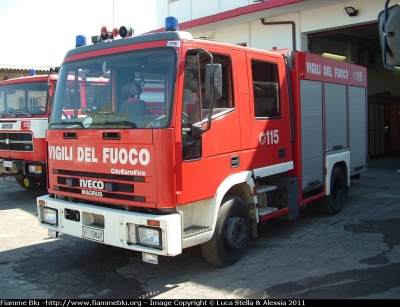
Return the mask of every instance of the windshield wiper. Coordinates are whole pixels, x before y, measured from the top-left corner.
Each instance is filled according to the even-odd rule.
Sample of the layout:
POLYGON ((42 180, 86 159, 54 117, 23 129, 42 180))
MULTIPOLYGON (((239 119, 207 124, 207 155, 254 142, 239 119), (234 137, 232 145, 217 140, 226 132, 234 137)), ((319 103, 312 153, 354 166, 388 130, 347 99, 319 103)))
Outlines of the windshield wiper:
POLYGON ((15 117, 17 116, 6 111, 2 111, 1 114, 2 118, 4 115, 2 114, 9 115, 15 117))
POLYGON ((105 121, 107 122, 99 123, 92 123, 89 125, 115 125, 113 124, 120 125, 124 125, 128 126, 132 128, 137 128, 137 125, 135 123, 128 121, 105 121))
POLYGON ((74 121, 70 122, 62 122, 50 123, 50 125, 78 125, 83 128, 84 128, 84 126, 82 122, 77 121, 74 121))
POLYGON ((22 110, 16 110, 13 112, 21 112, 21 113, 29 116, 32 117, 32 114, 30 114, 22 110))

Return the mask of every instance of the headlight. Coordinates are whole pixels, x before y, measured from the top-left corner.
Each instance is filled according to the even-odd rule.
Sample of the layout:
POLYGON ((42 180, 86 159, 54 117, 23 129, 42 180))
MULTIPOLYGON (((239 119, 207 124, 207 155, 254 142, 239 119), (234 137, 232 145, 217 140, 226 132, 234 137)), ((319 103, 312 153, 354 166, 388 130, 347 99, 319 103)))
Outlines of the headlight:
POLYGON ((31 174, 42 174, 43 170, 43 169, 42 165, 29 165, 28 168, 28 172, 31 174))
POLYGON ((138 240, 139 244, 147 246, 149 246, 161 248, 161 230, 158 228, 154 228, 139 226, 138 229, 138 240))
POLYGON ((53 225, 57 225, 57 210, 52 208, 44 207, 42 207, 42 218, 43 222, 49 224, 53 225))

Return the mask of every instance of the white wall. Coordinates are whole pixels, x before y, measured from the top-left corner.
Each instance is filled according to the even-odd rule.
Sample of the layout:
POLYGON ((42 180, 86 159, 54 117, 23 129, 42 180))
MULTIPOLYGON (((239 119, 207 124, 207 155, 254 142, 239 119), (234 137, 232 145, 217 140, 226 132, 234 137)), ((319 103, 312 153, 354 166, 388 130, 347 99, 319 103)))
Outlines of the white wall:
POLYGON ((253 0, 175 0, 171 2, 168 0, 157 0, 157 28, 163 28, 165 17, 169 16, 173 16, 177 17, 180 23, 189 21, 195 19, 216 14, 252 4, 254 4, 253 0))
MULTIPOLYGON (((356 0, 343 3, 281 16, 265 19, 266 22, 287 21, 291 21, 295 22, 296 34, 296 50, 307 50, 307 34, 315 32, 365 24, 376 21, 378 15, 384 6, 385 0, 356 0), (359 10, 359 14, 355 17, 350 17, 345 13, 344 6, 352 6, 359 10)), ((263 26, 258 18, 254 18, 254 22, 236 25, 234 34, 239 36, 236 40, 232 32, 232 27, 213 31, 205 33, 201 32, 196 33, 191 31, 194 37, 203 36, 228 42, 234 43, 238 43, 244 38, 245 32, 249 32, 246 42, 248 46, 266 49, 272 49, 272 47, 285 48, 292 48, 291 27, 287 25, 273 26, 263 26)), ((169 3, 169 0, 157 0, 158 18, 158 28, 164 27, 164 21, 166 16, 174 15, 180 23, 219 13, 255 3, 251 0, 179 0, 169 3), (167 9, 164 8, 167 3, 167 9)))
MULTIPOLYGON (((221 12, 222 12, 234 9, 240 7, 246 6, 250 4, 254 4, 255 3, 251 1, 253 0, 219 0, 220 4, 221 12)), ((216 1, 217 3, 217 0, 216 1)))
POLYGON ((191 1, 192 7, 191 6, 192 15, 192 19, 196 19, 207 16, 216 14, 220 12, 220 1, 212 0, 203 0, 199 1, 191 1), (209 13, 212 12, 211 14, 209 13))
MULTIPOLYGON (((383 9, 386 0, 355 0, 339 4, 265 19, 266 22, 294 21, 295 25, 296 50, 308 51, 307 35, 312 33, 368 24, 377 20, 378 15, 383 9), (349 17, 344 10, 344 6, 352 6, 359 10, 358 17, 349 17)), ((230 27, 203 32, 191 32, 195 38, 200 36, 235 44, 240 44, 244 43, 248 46, 268 50, 275 48, 292 48, 292 27, 288 25, 263 25, 258 17, 251 22, 238 24, 230 27)), ((175 15, 180 23, 230 10, 243 6, 254 4, 252 0, 177 0, 171 3, 167 0, 157 0, 157 12, 158 28, 163 28, 165 16, 175 15)), ((389 91, 395 96, 400 96, 400 73, 389 71, 383 67, 381 56, 378 52, 375 56, 375 64, 369 67, 368 78, 368 95, 389 91)), ((357 62, 356 46, 349 43, 327 40, 319 42, 319 45, 313 45, 313 53, 320 53, 325 49, 342 54, 347 55, 350 61, 357 62)))

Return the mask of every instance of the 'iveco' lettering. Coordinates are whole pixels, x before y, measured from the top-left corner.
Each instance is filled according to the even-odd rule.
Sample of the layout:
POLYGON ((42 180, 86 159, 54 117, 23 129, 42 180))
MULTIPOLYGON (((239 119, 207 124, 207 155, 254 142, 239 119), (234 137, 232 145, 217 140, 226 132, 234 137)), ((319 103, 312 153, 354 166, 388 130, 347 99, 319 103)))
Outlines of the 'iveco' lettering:
POLYGON ((80 187, 87 188, 92 188, 102 190, 104 189, 104 182, 100 181, 85 179, 80 179, 79 182, 80 187))
POLYGON ((13 128, 13 124, 2 124, 1 128, 2 126, 2 129, 12 129, 13 128))
POLYGON ((108 163, 115 164, 119 163, 124 165, 129 162, 131 165, 135 165, 139 162, 142 166, 148 165, 150 161, 150 152, 146 149, 142 149, 138 152, 135 148, 131 148, 129 151, 124 148, 103 148, 103 163, 108 163))

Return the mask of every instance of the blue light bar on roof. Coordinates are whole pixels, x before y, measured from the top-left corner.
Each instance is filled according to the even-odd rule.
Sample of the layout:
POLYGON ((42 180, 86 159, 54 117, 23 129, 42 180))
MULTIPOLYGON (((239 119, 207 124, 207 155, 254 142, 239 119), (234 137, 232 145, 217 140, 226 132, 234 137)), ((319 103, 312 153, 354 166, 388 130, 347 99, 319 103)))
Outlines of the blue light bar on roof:
POLYGON ((77 35, 76 38, 76 47, 85 46, 86 44, 86 37, 83 35, 77 35))
POLYGON ((166 17, 165 22, 165 31, 178 31, 179 29, 178 20, 177 18, 173 16, 168 16, 170 17, 166 17))

